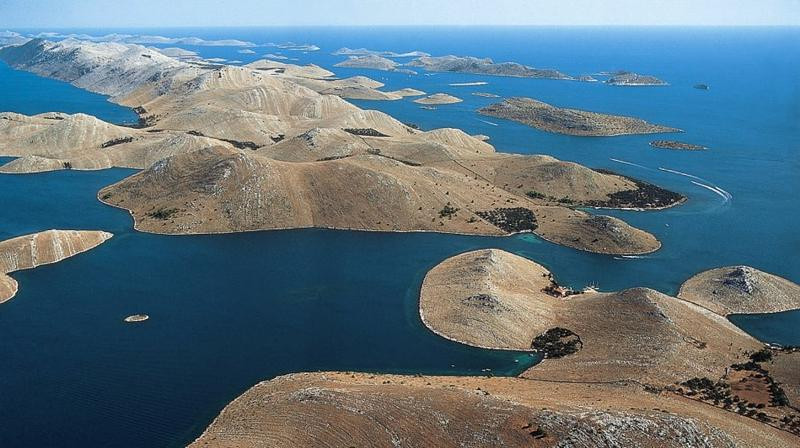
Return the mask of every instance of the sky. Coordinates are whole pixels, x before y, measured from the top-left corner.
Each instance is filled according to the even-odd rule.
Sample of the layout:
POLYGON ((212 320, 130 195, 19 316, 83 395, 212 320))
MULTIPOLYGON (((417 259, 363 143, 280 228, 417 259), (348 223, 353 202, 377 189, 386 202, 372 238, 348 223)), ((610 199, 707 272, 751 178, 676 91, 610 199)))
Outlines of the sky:
POLYGON ((447 25, 698 25, 727 26, 800 25, 800 0, 449 0, 194 0, 137 0, 115 1, 87 0, 0 0, 0 28, 157 27, 190 26, 311 26, 447 25))

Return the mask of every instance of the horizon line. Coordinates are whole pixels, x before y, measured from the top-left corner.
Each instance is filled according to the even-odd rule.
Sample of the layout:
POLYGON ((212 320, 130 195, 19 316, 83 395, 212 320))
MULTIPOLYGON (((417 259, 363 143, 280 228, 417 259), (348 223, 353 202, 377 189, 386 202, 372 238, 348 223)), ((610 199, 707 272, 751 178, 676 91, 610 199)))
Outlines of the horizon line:
POLYGON ((29 30, 70 30, 89 29, 93 30, 110 29, 174 29, 204 28, 211 29, 252 28, 421 28, 432 27, 483 28, 487 27, 500 28, 800 28, 800 24, 339 24, 335 25, 317 24, 280 25, 272 24, 253 25, 129 25, 95 26, 18 26, 0 25, 0 27, 10 32, 16 29, 29 30))

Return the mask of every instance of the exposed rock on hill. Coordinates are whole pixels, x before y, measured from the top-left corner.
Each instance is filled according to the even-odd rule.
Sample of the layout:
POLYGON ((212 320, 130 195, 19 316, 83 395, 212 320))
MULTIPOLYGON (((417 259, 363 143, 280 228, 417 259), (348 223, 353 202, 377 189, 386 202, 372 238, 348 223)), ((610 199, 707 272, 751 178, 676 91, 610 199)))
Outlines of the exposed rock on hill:
POLYGON ((652 124, 640 119, 630 117, 597 113, 575 109, 561 108, 529 98, 511 98, 501 102, 479 109, 480 114, 517 121, 545 131, 578 136, 612 136, 634 134, 644 134, 674 132, 682 132, 678 129, 652 124))
POLYGON ((80 231, 50 230, 29 235, 14 238, 0 242, 0 303, 7 301, 15 295, 18 289, 17 282, 6 274, 47 264, 55 263, 91 249, 101 244, 113 235, 109 233, 98 231, 80 231))
POLYGON ((730 266, 704 271, 692 277, 681 286, 678 297, 695 303, 721 315, 748 313, 769 313, 786 311, 800 308, 800 286, 786 279, 746 266, 730 266))

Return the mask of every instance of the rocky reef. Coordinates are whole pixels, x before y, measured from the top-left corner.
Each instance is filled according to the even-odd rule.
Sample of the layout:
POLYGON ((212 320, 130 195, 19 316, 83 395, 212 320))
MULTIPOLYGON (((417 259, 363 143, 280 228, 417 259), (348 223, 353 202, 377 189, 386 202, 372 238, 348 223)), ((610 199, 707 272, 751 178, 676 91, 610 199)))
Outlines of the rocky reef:
POLYGON ((663 149, 682 150, 695 151, 708 149, 707 147, 700 145, 692 144, 678 141, 670 140, 655 140, 650 142, 650 146, 663 149))

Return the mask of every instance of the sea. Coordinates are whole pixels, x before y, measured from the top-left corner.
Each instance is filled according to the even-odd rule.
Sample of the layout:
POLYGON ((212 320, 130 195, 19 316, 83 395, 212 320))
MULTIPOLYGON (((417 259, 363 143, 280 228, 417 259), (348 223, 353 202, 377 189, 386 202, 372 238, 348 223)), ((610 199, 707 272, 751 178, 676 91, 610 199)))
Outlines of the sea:
MULTIPOLYGON (((387 91, 408 87, 463 98, 461 103, 423 110, 409 98, 397 101, 352 101, 362 108, 377 109, 426 130, 449 126, 488 136, 499 152, 544 154, 652 182, 688 196, 687 203, 664 211, 602 211, 653 233, 664 245, 654 254, 631 257, 592 254, 554 245, 529 234, 506 237, 461 236, 429 233, 377 233, 310 229, 207 236, 164 236, 136 232, 128 212, 103 205, 96 198, 97 191, 136 172, 127 169, 0 176, 0 240, 52 228, 109 230, 116 236, 94 250, 58 263, 12 274, 21 286, 17 296, 0 307, 0 447, 160 447, 183 446, 195 439, 227 403, 258 382, 293 372, 334 370, 438 375, 515 375, 540 360, 526 353, 476 349, 440 338, 424 327, 417 312, 419 290, 426 271, 450 256, 480 248, 501 248, 534 260, 552 271, 559 282, 578 289, 591 284, 606 292, 640 285, 675 295, 683 281, 701 271, 722 266, 746 264, 800 283, 800 28, 395 27, 315 28, 234 28, 15 30, 29 35, 49 31, 54 40, 77 34, 100 36, 111 33, 250 41, 255 47, 185 45, 164 39, 157 47, 180 47, 237 65, 275 54, 292 64, 318 64, 342 77, 364 75, 383 82, 387 91), (603 83, 513 78, 451 73, 403 73, 333 67, 347 57, 330 54, 342 47, 492 58, 582 75, 623 69, 653 75, 670 82, 668 87, 614 87, 603 83), (498 100, 474 95, 478 92, 535 98, 555 105, 632 116, 683 129, 684 133, 653 136, 573 137, 543 132, 514 122, 480 116, 475 110, 498 100), (676 139, 710 147, 697 152, 654 149, 647 144, 655 138, 676 139), (151 320, 135 325, 121 323, 125 315, 147 313, 151 320), (318 51, 286 48, 285 42, 317 45, 318 51)), ((32 114, 53 111, 91 114, 115 124, 136 120, 133 111, 62 82, 11 69, 0 62, 0 110, 32 114)), ((800 311, 764 315, 730 316, 734 323, 764 342, 800 346, 800 311)))

